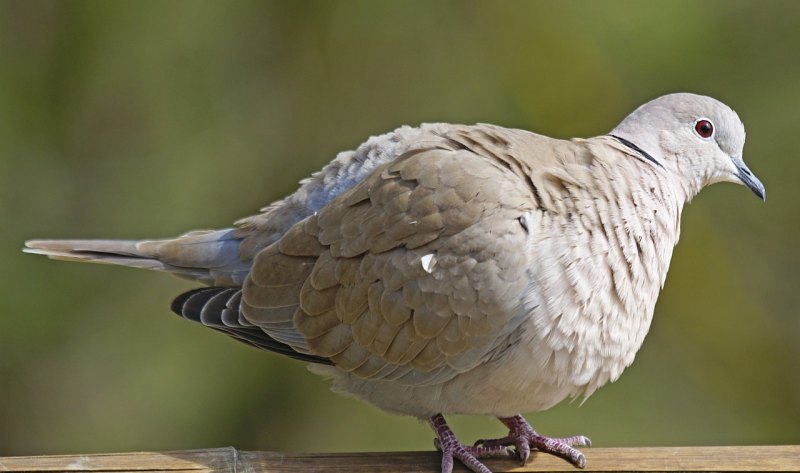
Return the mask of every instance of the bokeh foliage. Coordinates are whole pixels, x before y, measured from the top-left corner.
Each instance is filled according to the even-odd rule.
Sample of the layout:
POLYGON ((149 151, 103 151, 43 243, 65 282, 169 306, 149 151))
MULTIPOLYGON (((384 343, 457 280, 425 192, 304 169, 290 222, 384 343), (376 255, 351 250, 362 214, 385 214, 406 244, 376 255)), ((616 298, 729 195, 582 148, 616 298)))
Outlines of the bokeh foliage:
MULTIPOLYGON (((19 253, 23 240, 33 237, 162 237, 201 227, 222 227, 293 190, 298 180, 371 135, 422 121, 491 122, 563 137, 604 134, 637 105, 664 92, 689 91, 714 95, 739 111, 749 132, 745 158, 768 187, 766 206, 743 188, 725 184, 706 191, 685 211, 682 238, 649 336, 635 363, 617 383, 607 386, 582 405, 568 404, 528 417, 541 432, 557 435, 585 433, 600 446, 792 443, 800 442, 800 247, 800 201, 797 132, 800 128, 800 3, 788 1, 515 2, 437 1, 21 1, 0 1, 0 416, 0 454, 159 450, 231 445, 252 450, 390 450, 431 448, 431 435, 424 425, 330 393, 326 382, 307 372, 302 364, 248 348, 170 314, 167 303, 191 284, 167 276, 117 268, 60 263, 19 253)), ((455 430, 466 440, 503 433, 498 422, 483 418, 455 418, 455 430)))

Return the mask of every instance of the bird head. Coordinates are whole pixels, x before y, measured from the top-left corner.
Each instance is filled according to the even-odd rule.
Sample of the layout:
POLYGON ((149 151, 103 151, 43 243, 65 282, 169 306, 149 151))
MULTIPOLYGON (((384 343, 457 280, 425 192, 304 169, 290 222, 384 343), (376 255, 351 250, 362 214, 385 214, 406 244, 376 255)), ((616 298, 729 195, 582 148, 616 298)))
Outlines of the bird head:
POLYGON ((691 198, 705 186, 717 182, 731 182, 745 185, 761 199, 765 199, 765 188, 759 179, 751 172, 742 159, 745 136, 744 126, 738 115, 726 105, 710 97, 686 93, 677 93, 663 96, 642 105, 622 121, 611 133, 634 144, 648 153, 673 174, 678 182, 685 190, 687 199, 691 198))

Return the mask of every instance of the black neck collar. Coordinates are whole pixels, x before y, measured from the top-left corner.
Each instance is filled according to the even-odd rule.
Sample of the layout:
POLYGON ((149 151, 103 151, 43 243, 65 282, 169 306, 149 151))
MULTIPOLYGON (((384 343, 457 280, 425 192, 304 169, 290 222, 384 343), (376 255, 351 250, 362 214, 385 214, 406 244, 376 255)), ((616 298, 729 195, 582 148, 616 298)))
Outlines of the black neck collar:
POLYGON ((647 160, 663 169, 664 167, 662 164, 641 148, 635 144, 625 139, 615 135, 609 135, 618 141, 622 144, 634 151, 647 160))

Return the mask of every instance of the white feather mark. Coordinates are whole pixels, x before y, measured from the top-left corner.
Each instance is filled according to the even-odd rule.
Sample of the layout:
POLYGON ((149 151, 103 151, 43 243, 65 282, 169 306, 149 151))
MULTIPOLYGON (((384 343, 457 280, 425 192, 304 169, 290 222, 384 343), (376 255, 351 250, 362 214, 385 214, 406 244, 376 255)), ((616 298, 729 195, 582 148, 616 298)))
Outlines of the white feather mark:
POLYGON ((421 257, 421 263, 424 270, 428 273, 432 273, 437 261, 434 254, 428 254, 421 257))

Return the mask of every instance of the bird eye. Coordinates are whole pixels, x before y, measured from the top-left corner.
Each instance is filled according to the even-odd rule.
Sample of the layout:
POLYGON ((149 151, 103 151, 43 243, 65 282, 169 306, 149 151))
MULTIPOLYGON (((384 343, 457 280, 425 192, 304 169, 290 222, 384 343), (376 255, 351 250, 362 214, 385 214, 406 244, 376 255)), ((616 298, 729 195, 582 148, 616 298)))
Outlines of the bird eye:
POLYGON ((694 129, 697 134, 701 137, 706 139, 711 137, 714 132, 714 126, 709 120, 705 119, 700 119, 695 122, 694 129))

